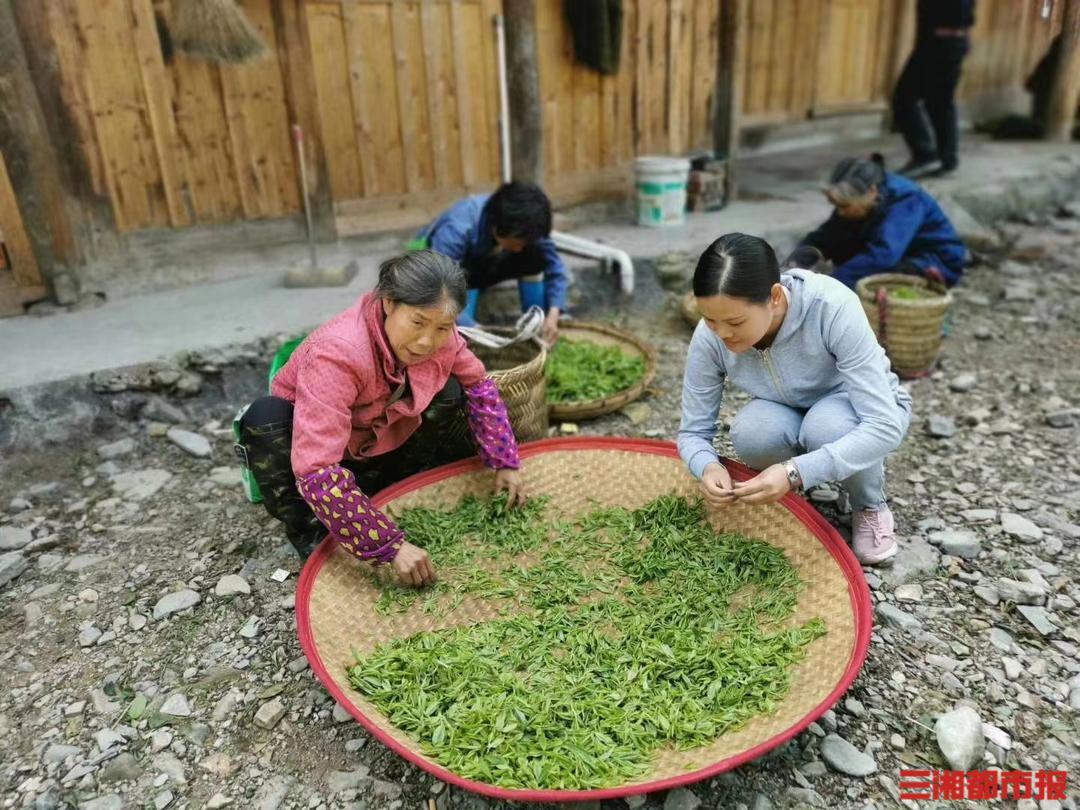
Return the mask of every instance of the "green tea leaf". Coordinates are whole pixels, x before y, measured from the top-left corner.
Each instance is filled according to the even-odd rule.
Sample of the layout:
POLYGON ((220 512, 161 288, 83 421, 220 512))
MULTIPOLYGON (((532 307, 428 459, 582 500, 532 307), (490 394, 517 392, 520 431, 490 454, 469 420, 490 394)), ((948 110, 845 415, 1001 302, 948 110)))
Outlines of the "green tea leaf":
POLYGON ((564 338, 556 343, 549 353, 545 369, 548 403, 563 403, 607 397, 631 387, 643 378, 645 372, 645 360, 640 356, 625 353, 616 346, 602 345, 583 340, 572 340, 564 338))
POLYGON ((673 495, 661 497, 638 509, 598 508, 574 521, 546 514, 546 502, 533 502, 525 511, 506 510, 505 499, 485 501, 467 497, 453 510, 408 509, 400 518, 413 542, 423 536, 442 571, 440 587, 425 598, 387 584, 382 596, 389 608, 402 611, 451 609, 465 595, 493 603, 495 620, 419 633, 382 645, 347 670, 351 684, 395 724, 418 740, 435 761, 462 776, 506 787, 581 789, 622 784, 646 774, 657 751, 669 747, 682 750, 704 745, 760 716, 774 711, 790 690, 791 669, 827 628, 819 617, 798 625, 791 622, 803 584, 782 551, 766 543, 735 534, 716 535, 707 522, 701 505, 673 495))
POLYGON ((128 708, 128 718, 133 721, 137 721, 142 718, 148 706, 148 700, 146 696, 141 693, 137 693, 128 708))

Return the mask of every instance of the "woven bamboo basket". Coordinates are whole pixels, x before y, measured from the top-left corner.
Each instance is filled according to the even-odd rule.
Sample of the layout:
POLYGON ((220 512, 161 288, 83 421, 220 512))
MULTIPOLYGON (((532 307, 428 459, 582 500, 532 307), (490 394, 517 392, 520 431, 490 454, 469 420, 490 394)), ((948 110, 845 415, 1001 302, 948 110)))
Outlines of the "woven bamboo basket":
POLYGON ((550 421, 577 421, 594 418, 617 411, 641 397, 654 378, 656 371, 656 354, 653 348, 630 333, 603 324, 580 322, 560 325, 560 340, 587 341, 606 346, 616 346, 627 354, 642 356, 645 363, 645 373, 637 383, 608 397, 555 404, 550 405, 550 421))
MULTIPOLYGON (((546 382, 544 371, 547 354, 543 345, 537 340, 530 340, 498 349, 472 344, 470 348, 484 364, 490 376, 495 382, 506 405, 510 421, 519 442, 532 441, 546 436, 549 424, 549 416, 546 398, 546 382)), ((509 335, 512 330, 495 327, 487 330, 495 334, 509 335)))
POLYGON ((910 378, 925 376, 933 369, 940 353, 945 319, 952 302, 951 294, 924 279, 911 275, 887 273, 869 276, 857 282, 856 289, 871 325, 889 357, 894 371, 901 377, 910 378), (889 296, 889 291, 902 287, 915 288, 932 294, 932 297, 907 300, 889 296))
POLYGON ((692 291, 687 291, 680 300, 680 310, 683 317, 689 325, 696 327, 702 317, 699 309, 697 305, 696 297, 692 291))
MULTIPOLYGON (((315 673, 337 701, 386 746, 439 779, 492 797, 522 801, 588 801, 639 794, 690 784, 737 767, 790 740, 835 704, 857 676, 869 647, 872 619, 869 592, 860 566, 837 532, 803 499, 790 494, 774 505, 758 506, 738 505, 708 512, 709 521, 718 532, 734 531, 764 540, 782 550, 805 584, 790 622, 801 623, 818 616, 826 622, 827 633, 809 645, 804 659, 792 669, 790 689, 771 714, 763 715, 701 747, 686 750, 660 749, 654 754, 650 771, 632 783, 591 790, 509 789, 468 779, 453 773, 426 755, 420 742, 401 731, 348 683, 346 668, 379 645, 418 633, 497 619, 506 605, 468 596, 450 612, 427 613, 419 602, 404 612, 373 618, 380 591, 364 565, 328 538, 305 565, 297 588, 296 615, 301 644, 315 673)), ((594 437, 544 440, 522 448, 524 483, 531 494, 551 496, 549 505, 570 519, 604 506, 640 507, 662 494, 696 497, 697 487, 669 442, 594 437)), ((416 475, 377 494, 375 504, 392 512, 418 506, 449 508, 466 495, 486 496, 491 486, 491 473, 476 460, 468 460, 416 475)), ((754 474, 742 465, 728 463, 734 480, 745 480, 754 474)))

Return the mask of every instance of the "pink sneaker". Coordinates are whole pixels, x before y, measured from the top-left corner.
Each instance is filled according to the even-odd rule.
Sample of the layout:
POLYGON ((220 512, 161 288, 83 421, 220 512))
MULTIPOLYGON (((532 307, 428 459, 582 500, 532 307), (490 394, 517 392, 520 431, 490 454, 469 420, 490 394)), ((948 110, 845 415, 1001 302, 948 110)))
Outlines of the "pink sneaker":
POLYGON ((877 565, 889 560, 897 554, 898 548, 895 536, 893 515, 887 506, 879 510, 863 509, 853 515, 853 550, 858 560, 865 565, 877 565))

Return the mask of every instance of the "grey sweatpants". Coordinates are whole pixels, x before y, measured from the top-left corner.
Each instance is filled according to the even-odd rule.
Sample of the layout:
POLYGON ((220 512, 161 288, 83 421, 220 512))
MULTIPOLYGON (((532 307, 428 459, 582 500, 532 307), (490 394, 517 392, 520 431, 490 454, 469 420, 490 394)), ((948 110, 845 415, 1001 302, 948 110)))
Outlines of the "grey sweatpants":
MULTIPOLYGON (((780 403, 756 398, 738 412, 731 427, 730 438, 739 457, 749 466, 759 470, 825 446, 851 432, 859 422, 847 394, 839 393, 823 398, 807 410, 796 409, 780 403)), ((880 509, 885 505, 884 487, 885 475, 884 459, 840 482, 850 497, 853 510, 880 509)))

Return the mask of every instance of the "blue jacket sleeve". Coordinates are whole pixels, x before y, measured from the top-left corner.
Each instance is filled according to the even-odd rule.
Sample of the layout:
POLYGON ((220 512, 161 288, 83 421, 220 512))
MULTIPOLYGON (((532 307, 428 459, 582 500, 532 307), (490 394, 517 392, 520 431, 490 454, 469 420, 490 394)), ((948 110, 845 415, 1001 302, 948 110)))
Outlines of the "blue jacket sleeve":
POLYGON ((677 438, 677 445, 680 456, 693 475, 700 479, 706 467, 719 459, 712 443, 717 435, 717 419, 722 404, 726 374, 721 355, 707 327, 701 322, 694 332, 688 353, 684 378, 682 400, 682 416, 677 438))
POLYGON ((564 262, 559 254, 553 241, 549 238, 539 240, 536 244, 543 256, 544 266, 545 305, 549 309, 556 306, 561 311, 566 311, 566 300, 568 285, 568 275, 564 262))
POLYGON ((853 288, 859 280, 871 274, 886 272, 898 265, 919 228, 923 218, 922 204, 916 195, 898 201, 890 207, 876 234, 863 251, 839 267, 834 275, 835 279, 853 288))
POLYGON ((470 244, 468 224, 464 220, 451 216, 444 216, 434 225, 428 235, 429 248, 461 263, 465 260, 470 244))

